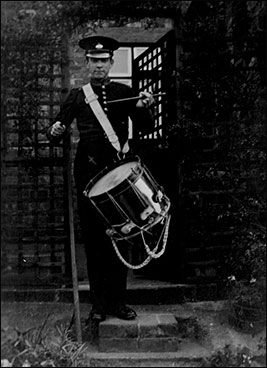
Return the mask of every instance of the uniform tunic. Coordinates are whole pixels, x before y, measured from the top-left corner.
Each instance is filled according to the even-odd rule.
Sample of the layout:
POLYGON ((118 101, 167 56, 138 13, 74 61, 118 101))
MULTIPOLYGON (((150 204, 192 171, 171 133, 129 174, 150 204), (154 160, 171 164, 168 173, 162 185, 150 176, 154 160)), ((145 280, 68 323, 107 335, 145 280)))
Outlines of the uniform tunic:
MULTIPOLYGON (((105 225, 88 198, 84 196, 83 192, 87 184, 102 170, 112 164, 118 159, 117 151, 109 141, 100 123, 95 116, 89 104, 85 102, 84 91, 80 88, 71 91, 54 121, 59 121, 67 127, 76 119, 79 139, 74 166, 74 173, 77 192, 77 202, 87 261, 87 268, 92 302, 96 304, 109 305, 120 302, 124 303, 126 287, 127 269, 118 258, 110 240, 105 231, 105 225)), ((131 100, 118 103, 107 104, 106 102, 117 99, 128 98, 135 96, 133 90, 127 86, 107 79, 104 83, 91 83, 93 90, 115 131, 122 147, 128 138, 128 116, 132 121, 135 129, 147 133, 152 130, 154 123, 149 109, 136 107, 137 100, 131 100)), ((58 138, 51 137, 51 126, 47 133, 51 141, 58 141, 58 138)), ((128 155, 134 153, 130 150, 128 155)))

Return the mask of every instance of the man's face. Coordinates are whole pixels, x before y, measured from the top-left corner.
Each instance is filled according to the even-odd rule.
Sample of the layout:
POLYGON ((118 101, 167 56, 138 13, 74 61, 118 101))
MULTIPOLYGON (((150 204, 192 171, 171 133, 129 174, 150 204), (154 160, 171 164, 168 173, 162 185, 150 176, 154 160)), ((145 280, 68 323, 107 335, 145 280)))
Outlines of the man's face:
POLYGON ((111 68, 113 64, 113 59, 109 58, 90 58, 89 56, 87 65, 89 72, 91 78, 99 80, 105 79, 108 75, 111 68))

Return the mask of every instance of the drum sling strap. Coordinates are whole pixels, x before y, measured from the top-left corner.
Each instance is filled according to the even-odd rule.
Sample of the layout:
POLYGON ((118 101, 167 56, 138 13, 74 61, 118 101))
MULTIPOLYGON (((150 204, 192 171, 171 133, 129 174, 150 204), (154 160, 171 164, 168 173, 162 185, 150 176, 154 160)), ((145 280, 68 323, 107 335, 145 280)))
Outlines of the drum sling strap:
POLYGON ((113 146, 118 152, 118 154, 121 153, 125 154, 129 151, 129 147, 128 140, 127 140, 122 149, 119 140, 108 118, 100 104, 98 100, 96 99, 98 98, 94 92, 90 83, 88 83, 82 87, 84 93, 86 97, 85 100, 86 103, 89 104, 96 117, 100 123, 106 134, 106 135, 110 142, 113 146))

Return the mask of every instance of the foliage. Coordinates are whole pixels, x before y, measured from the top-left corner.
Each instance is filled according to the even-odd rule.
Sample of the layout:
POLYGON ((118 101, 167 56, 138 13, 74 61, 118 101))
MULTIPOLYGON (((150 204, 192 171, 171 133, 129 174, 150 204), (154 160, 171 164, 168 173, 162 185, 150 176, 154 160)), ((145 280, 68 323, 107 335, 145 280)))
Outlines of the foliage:
POLYGON ((236 194, 232 197, 235 220, 236 235, 233 240, 232 250, 226 260, 229 274, 234 275, 236 280, 231 285, 229 295, 231 310, 230 318, 235 325, 244 328, 255 327, 255 323, 262 327, 266 310, 266 233, 265 229, 266 199, 265 187, 266 179, 265 163, 266 159, 266 132, 264 127, 266 116, 265 87, 261 82, 260 74, 253 71, 245 72, 238 65, 236 76, 239 88, 234 89, 235 102, 233 106, 232 123, 230 127, 229 152, 229 161, 228 168, 236 194))
POLYGON ((234 349, 228 344, 224 346, 224 348, 216 351, 208 358, 203 359, 203 362, 199 365, 202 367, 250 367, 255 366, 253 361, 254 359, 253 355, 249 351, 249 350, 245 348, 241 349, 234 349))
POLYGON ((231 269, 235 271, 234 275, 236 280, 242 280, 249 281, 253 279, 257 280, 262 278, 266 278, 266 235, 258 232, 249 232, 239 235, 235 240, 233 246, 233 250, 229 257, 228 263, 230 263, 231 269))
MULTIPOLYGON (((168 0, 154 2, 154 1, 126 1, 117 0, 107 1, 103 0, 77 1, 66 1, 14 1, 12 7, 14 12, 12 17, 8 19, 8 24, 4 21, 2 24, 7 38, 8 30, 20 28, 21 35, 31 34, 31 38, 37 35, 43 37, 42 31, 49 28, 49 33, 45 32, 45 36, 54 42, 60 41, 60 37, 63 37, 66 32, 70 33, 78 28, 82 32, 96 32, 97 28, 101 28, 106 21, 110 21, 113 26, 124 26, 131 22, 142 19, 146 22, 146 28, 153 28, 156 22, 155 17, 173 16, 177 10, 185 6, 179 2, 168 0)), ((5 4, 9 1, 3 1, 2 7, 4 10, 5 4)), ((17 31, 13 36, 18 38, 17 31)))
POLYGON ((230 308, 229 317, 230 322, 237 327, 246 330, 262 329, 265 325, 266 317, 266 234, 259 230, 254 232, 250 231, 248 233, 244 232, 239 236, 234 239, 233 249, 227 260, 235 274, 229 277, 228 294, 230 308))
MULTIPOLYGON (((235 4, 230 2, 206 2, 204 7, 201 2, 195 2, 183 19, 182 26, 183 36, 191 42, 184 42, 184 56, 178 72, 181 89, 182 114, 178 125, 172 128, 171 134, 182 127, 185 142, 183 171, 185 184, 184 197, 188 198, 188 182, 192 191, 221 191, 224 203, 209 206, 199 198, 198 213, 194 213, 194 202, 187 201, 191 212, 188 216, 199 216, 199 221, 194 230, 200 236, 208 238, 211 231, 210 223, 212 218, 222 225, 221 229, 233 230, 234 235, 231 253, 224 258, 225 275, 235 275, 236 279, 250 282, 251 278, 262 279, 266 278, 266 236, 265 232, 266 210, 266 121, 266 77, 263 72, 266 66, 266 59, 262 52, 266 45, 263 40, 266 32, 262 23, 266 13, 266 5, 261 2, 239 2, 235 4), (229 9, 232 13, 229 17, 229 9)), ((249 299, 258 291, 256 281, 247 290, 249 299)))
POLYGON ((74 341, 71 337, 70 330, 64 325, 59 325, 54 328, 44 328, 47 318, 42 326, 38 328, 34 328, 24 332, 16 330, 16 338, 12 341, 8 340, 1 344, 1 366, 18 367, 86 367, 85 346, 74 341))
POLYGON ((244 331, 253 332, 264 329, 265 324, 266 320, 266 279, 262 278, 262 279, 250 282, 250 283, 242 281, 235 281, 231 283, 235 283, 229 287, 229 322, 234 326, 244 331))
POLYGON ((115 26, 123 26, 130 22, 144 18, 151 19, 154 17, 161 17, 173 15, 180 7, 180 3, 176 1, 167 0, 154 2, 150 0, 145 1, 115 0, 108 1, 98 0, 92 0, 88 1, 59 1, 60 17, 71 21, 71 27, 74 29, 80 26, 90 26, 94 25, 101 26, 101 20, 111 20, 115 26))
POLYGON ((6 18, 3 19, 1 25, 1 40, 3 45, 8 44, 19 45, 23 44, 28 45, 31 43, 36 46, 41 45, 48 45, 52 43, 56 45, 61 43, 62 38, 65 39, 64 35, 68 30, 68 22, 62 18, 60 23, 58 17, 59 13, 58 10, 60 5, 58 1, 23 1, 25 2, 17 1, 13 1, 12 7, 7 0, 1 3, 3 13, 6 13, 6 18))
POLYGON ((262 351, 266 353, 266 335, 263 339, 263 337, 261 337, 259 342, 258 345, 258 350, 261 352, 262 351))

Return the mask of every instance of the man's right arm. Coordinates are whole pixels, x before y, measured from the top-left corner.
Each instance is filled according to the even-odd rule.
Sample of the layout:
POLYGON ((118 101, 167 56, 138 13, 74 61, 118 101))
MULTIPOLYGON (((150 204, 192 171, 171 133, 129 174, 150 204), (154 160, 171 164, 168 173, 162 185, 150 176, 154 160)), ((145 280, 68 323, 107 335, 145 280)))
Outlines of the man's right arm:
POLYGON ((72 89, 65 101, 61 107, 60 111, 54 120, 54 121, 47 129, 47 136, 49 140, 53 143, 58 143, 62 138, 64 133, 68 127, 69 127, 73 120, 75 116, 75 107, 74 103, 77 97, 78 91, 77 89, 72 89))
POLYGON ((66 129, 66 126, 59 121, 57 121, 54 123, 48 128, 47 133, 48 138, 50 139, 51 138, 52 140, 54 136, 56 138, 59 137, 63 134, 66 129))

